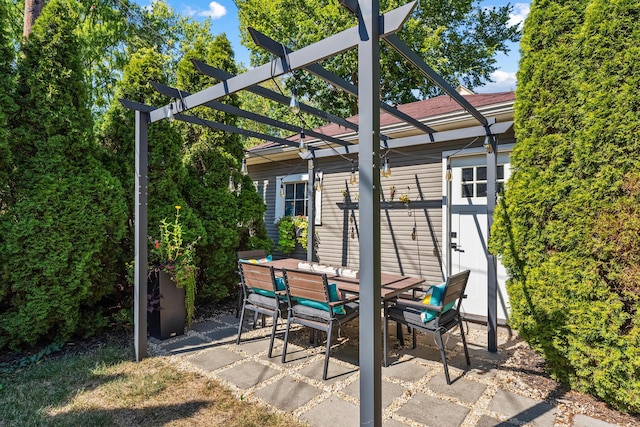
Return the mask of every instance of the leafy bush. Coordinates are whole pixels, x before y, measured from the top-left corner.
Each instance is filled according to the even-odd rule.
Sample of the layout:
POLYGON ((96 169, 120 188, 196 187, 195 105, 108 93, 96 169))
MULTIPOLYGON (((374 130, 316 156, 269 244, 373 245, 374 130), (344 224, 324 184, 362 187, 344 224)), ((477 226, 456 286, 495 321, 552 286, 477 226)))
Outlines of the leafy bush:
POLYGON ((640 86, 639 5, 633 2, 601 0, 536 1, 525 24, 516 105, 516 136, 518 140, 512 156, 513 173, 496 211, 490 250, 501 255, 511 277, 507 285, 511 303, 510 324, 544 357, 553 376, 569 386, 588 392, 625 411, 640 413, 640 313, 637 308, 640 296, 640 163, 638 156, 640 141, 638 137, 640 100, 636 89, 640 86))
POLYGON ((63 341, 74 335, 89 335, 107 324, 102 311, 96 308, 98 301, 112 292, 117 270, 114 254, 125 229, 125 208, 121 183, 106 171, 99 161, 99 150, 93 138, 91 114, 88 108, 81 59, 81 45, 74 34, 77 5, 73 0, 52 0, 43 10, 23 48, 17 67, 17 90, 15 96, 19 109, 9 117, 13 168, 9 182, 10 189, 6 207, 0 216, 0 251, 4 258, 0 291, 0 348, 35 344, 38 340, 63 341))
POLYGON ((307 218, 302 216, 283 216, 278 220, 277 225, 279 233, 278 249, 284 253, 289 254, 293 252, 298 244, 306 249, 308 236, 308 225, 307 218))

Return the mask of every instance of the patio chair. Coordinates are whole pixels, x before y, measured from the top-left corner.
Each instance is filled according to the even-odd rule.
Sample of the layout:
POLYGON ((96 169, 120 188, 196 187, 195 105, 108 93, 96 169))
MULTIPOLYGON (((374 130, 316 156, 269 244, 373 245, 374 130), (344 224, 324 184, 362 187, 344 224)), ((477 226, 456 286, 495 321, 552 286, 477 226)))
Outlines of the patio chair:
POLYGON ((359 297, 340 298, 335 284, 328 283, 326 274, 295 270, 283 270, 285 283, 288 306, 288 315, 282 357, 282 362, 286 363, 286 353, 290 328, 292 324, 299 324, 309 327, 313 330, 324 331, 327 335, 326 352, 323 373, 323 380, 327 379, 329 356, 331 345, 331 337, 333 329, 357 317, 359 308, 356 302, 359 297))
MULTIPOLYGON (((236 252, 236 261, 239 262, 249 260, 255 260, 264 259, 267 257, 266 250, 261 249, 257 250, 240 251, 236 252)), ((240 280, 238 283, 237 299, 236 308, 236 318, 238 318, 241 310, 243 298, 242 285, 240 280)), ((240 269, 236 272, 240 275, 240 269)))
POLYGON ((253 311, 256 315, 254 318, 254 327, 257 322, 257 314, 268 315, 272 317, 273 322, 268 357, 272 357, 272 353, 278 320, 284 307, 284 284, 281 278, 275 278, 274 267, 259 264, 239 263, 243 296, 243 300, 236 344, 240 343, 245 314, 246 310, 253 311))
POLYGON ((427 292, 430 297, 430 304, 425 304, 422 297, 408 298, 398 298, 393 306, 384 306, 384 342, 385 346, 384 359, 384 366, 388 366, 386 346, 388 337, 388 324, 390 319, 397 323, 398 338, 403 346, 404 344, 401 325, 406 325, 411 328, 413 335, 413 349, 416 349, 416 330, 421 330, 433 334, 440 351, 441 358, 444 368, 447 384, 451 384, 442 336, 459 325, 467 365, 471 365, 460 313, 461 300, 466 297, 465 291, 470 271, 466 271, 450 276, 443 285, 432 286, 427 292))

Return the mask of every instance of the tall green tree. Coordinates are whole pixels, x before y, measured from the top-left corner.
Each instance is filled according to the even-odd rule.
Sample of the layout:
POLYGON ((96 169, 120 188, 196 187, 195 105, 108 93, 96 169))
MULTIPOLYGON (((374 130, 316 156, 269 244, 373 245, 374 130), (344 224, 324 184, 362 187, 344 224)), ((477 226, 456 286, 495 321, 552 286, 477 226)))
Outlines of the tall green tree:
POLYGON ((43 10, 22 50, 17 66, 16 112, 9 117, 14 168, 11 175, 9 204, 0 219, 1 249, 3 254, 0 323, 0 348, 8 346, 32 345, 40 339, 63 340, 75 335, 90 334, 106 324, 103 314, 95 305, 105 296, 113 292, 115 266, 113 253, 123 235, 126 217, 121 184, 99 163, 99 149, 93 137, 91 115, 88 108, 81 53, 81 42, 76 36, 79 4, 74 0, 51 0, 43 10))
MULTIPOLYGON (((185 162, 188 172, 184 195, 198 213, 207 231, 207 238, 198 247, 201 271, 199 296, 201 300, 217 300, 227 295, 231 285, 236 283, 236 251, 242 248, 272 248, 262 220, 265 208, 250 179, 240 173, 240 160, 243 155, 242 141, 238 135, 214 130, 202 125, 184 124, 182 128, 186 151, 185 162), (238 191, 229 191, 229 179, 231 175, 238 191)), ((217 82, 198 72, 191 63, 191 59, 203 60, 213 66, 234 74, 238 72, 230 42, 225 35, 219 35, 212 42, 206 24, 190 37, 182 60, 178 65, 177 86, 193 93, 217 82)), ((236 125, 238 120, 236 116, 208 108, 198 108, 191 113, 207 120, 236 125)), ((235 94, 219 101, 238 107, 239 101, 235 94)))
POLYGON ((490 250, 500 255, 511 276, 507 286, 511 304, 511 324, 546 360, 551 373, 563 383, 595 395, 623 410, 640 413, 640 312, 638 306, 640 294, 640 161, 637 154, 639 149, 640 99, 637 90, 640 80, 640 3, 622 0, 580 0, 562 1, 545 0, 534 2, 523 30, 521 67, 519 71, 515 118, 517 143, 512 158, 513 173, 496 213, 490 250))
MULTIPOLYGON (((420 2, 399 36, 431 66, 455 87, 461 83, 470 88, 477 87, 490 80, 490 73, 496 70, 495 53, 508 51, 507 42, 519 40, 518 27, 507 25, 512 5, 496 8, 485 8, 476 0, 437 0, 426 2, 420 2)), ((357 25, 357 19, 336 1, 315 0, 238 0, 238 4, 243 44, 252 51, 252 64, 259 65, 268 62, 270 55, 255 45, 245 29, 250 26, 295 50, 302 48, 347 28, 357 25)), ((381 97, 388 102, 400 104, 410 102, 440 93, 439 89, 382 42, 381 47, 381 97)), ((345 115, 356 114, 357 100, 338 91, 306 73, 297 72, 286 82, 290 88, 295 85, 300 95, 309 99, 326 110, 345 115)), ((331 71, 357 86, 357 51, 351 51, 323 61, 322 65, 331 71)), ((388 11, 406 3, 398 0, 382 0, 380 6, 381 12, 388 11)))
POLYGON ((7 116, 15 111, 15 104, 13 99, 13 95, 15 84, 14 78, 15 74, 14 59, 15 61, 15 40, 12 30, 12 23, 13 19, 11 7, 11 3, 6 0, 0 0, 0 216, 5 207, 8 188, 9 173, 12 168, 12 160, 11 152, 9 148, 9 136, 7 124, 7 116))

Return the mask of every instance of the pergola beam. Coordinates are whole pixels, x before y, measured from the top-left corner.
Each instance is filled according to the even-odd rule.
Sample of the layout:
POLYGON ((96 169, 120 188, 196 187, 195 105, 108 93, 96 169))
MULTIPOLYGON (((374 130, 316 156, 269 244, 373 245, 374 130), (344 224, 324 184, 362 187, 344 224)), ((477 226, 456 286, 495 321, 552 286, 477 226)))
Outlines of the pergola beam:
MULTIPOLYGON (((299 105, 301 111, 352 130, 358 133, 358 125, 343 118, 321 110, 307 104, 300 102, 299 105)), ((232 78, 234 75, 224 70, 213 67, 201 61, 192 59, 192 63, 200 73, 210 76, 222 81, 232 78)), ((290 102, 290 98, 266 88, 257 85, 245 89, 248 91, 263 97, 288 106, 290 102)))
POLYGON ((416 53, 395 34, 388 34, 382 36, 386 42, 426 76, 430 80, 442 89, 445 93, 451 97, 461 106, 466 110, 486 128, 488 136, 490 133, 489 125, 486 118, 470 103, 460 94, 436 72, 416 53))
MULTIPOLYGON (((358 87, 329 71, 317 64, 309 64, 302 68, 328 83, 353 96, 358 97, 358 87)), ((280 43, 274 40, 252 28, 247 28, 256 45, 281 58, 285 58, 294 52, 280 43)), ((426 133, 435 133, 433 129, 394 107, 389 105, 382 101, 379 101, 381 108, 391 115, 402 120, 420 130, 426 133)))
MULTIPOLYGON (((193 94, 178 102, 177 101, 159 108, 150 113, 150 123, 165 119, 171 109, 177 113, 202 105, 208 102, 259 84, 270 79, 319 61, 355 47, 359 39, 359 28, 356 26, 329 37, 290 54, 286 63, 282 58, 275 60, 193 94)), ((384 35, 399 31, 416 4, 415 1, 395 9, 385 14, 384 19, 385 24, 384 35)))
MULTIPOLYGON (((330 142, 343 146, 348 146, 350 143, 334 137, 322 134, 311 129, 304 129, 299 126, 294 125, 244 110, 232 105, 222 103, 218 101, 211 101, 202 105, 220 111, 237 116, 260 123, 297 133, 303 130, 305 134, 330 142)), ((189 93, 160 83, 151 81, 152 86, 160 93, 167 96, 180 99, 191 94, 189 93)))

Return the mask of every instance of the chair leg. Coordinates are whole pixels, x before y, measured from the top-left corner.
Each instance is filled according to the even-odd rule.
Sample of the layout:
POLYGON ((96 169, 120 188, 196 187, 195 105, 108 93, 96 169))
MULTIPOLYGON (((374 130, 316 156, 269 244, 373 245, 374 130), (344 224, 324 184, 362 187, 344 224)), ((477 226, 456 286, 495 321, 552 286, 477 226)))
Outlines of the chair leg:
POLYGON ((327 333, 327 340, 325 358, 323 374, 323 380, 327 379, 328 370, 329 356, 331 344, 331 340, 332 328, 333 322, 330 322, 329 325, 327 333))
POLYGON ((402 329, 402 325, 400 322, 396 322, 396 335, 400 342, 400 345, 404 347, 404 337, 402 329))
POLYGON ((279 310, 276 309, 274 312, 273 319, 272 334, 271 332, 270 345, 268 354, 268 358, 272 358, 272 353, 277 326, 278 319, 279 315, 279 310))
POLYGON ((462 322, 459 323, 460 328, 461 336, 466 359, 467 366, 471 365, 470 364, 470 360, 467 345, 463 328, 462 322))
POLYGON ((415 328, 411 328, 412 330, 412 348, 415 349, 417 348, 417 337, 416 330, 417 328, 413 327, 415 328))
POLYGON ((243 301, 243 292, 241 287, 239 287, 237 295, 236 310, 236 318, 238 318, 239 317, 241 308, 243 304, 242 299, 243 301))
POLYGON ((285 332, 283 348, 282 359, 282 363, 286 363, 286 354, 288 341, 288 337, 290 328, 291 318, 291 313, 289 313, 288 316, 286 328, 285 332))
POLYGON ((244 318, 246 308, 244 302, 241 311, 239 312, 240 316, 238 333, 236 341, 237 346, 240 342, 242 330, 244 318))
POLYGON ((451 383, 450 377, 448 369, 448 365, 446 359, 445 351, 442 337, 442 333, 439 330, 435 332, 435 333, 437 344, 440 350, 441 357, 444 368, 445 375, 447 384, 450 385, 451 383))

